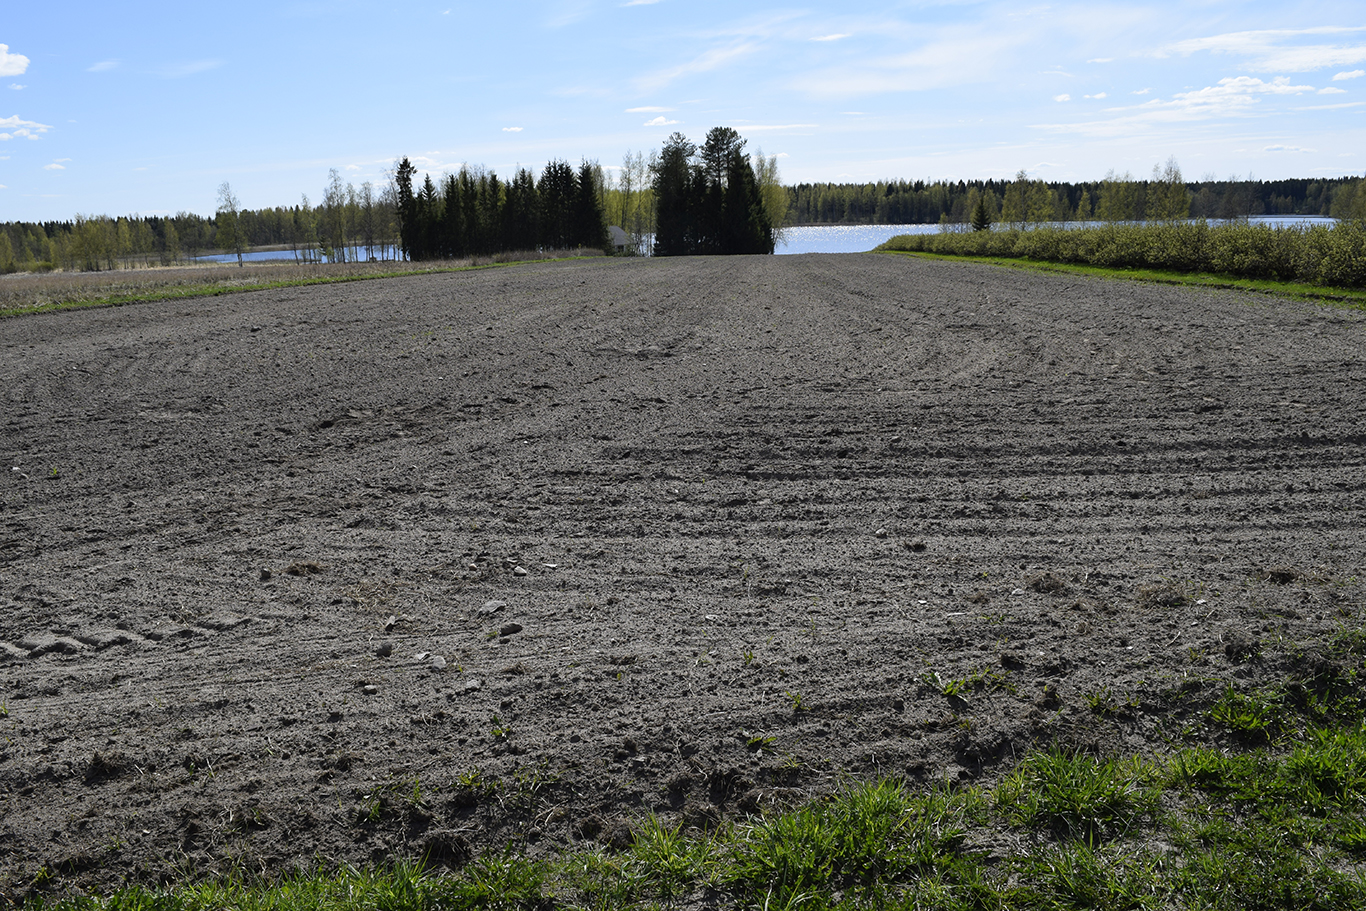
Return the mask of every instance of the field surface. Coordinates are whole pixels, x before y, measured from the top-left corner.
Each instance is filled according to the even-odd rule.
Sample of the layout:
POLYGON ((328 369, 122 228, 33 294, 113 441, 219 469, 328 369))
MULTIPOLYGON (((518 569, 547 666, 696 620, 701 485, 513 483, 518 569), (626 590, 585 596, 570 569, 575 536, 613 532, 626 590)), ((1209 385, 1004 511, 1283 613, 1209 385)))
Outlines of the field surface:
POLYGON ((818 256, 566 262, 23 317, 0 323, 0 897, 354 862, 409 856, 453 864, 508 844, 535 854, 588 843, 621 844, 649 812, 703 829, 830 790, 847 776, 989 782, 1032 747, 1054 743, 1120 756, 1221 739, 1206 710, 1223 693, 1281 679, 1362 620, 1366 514, 1366 326, 1363 313, 1265 297, 1150 286, 899 257, 818 256))

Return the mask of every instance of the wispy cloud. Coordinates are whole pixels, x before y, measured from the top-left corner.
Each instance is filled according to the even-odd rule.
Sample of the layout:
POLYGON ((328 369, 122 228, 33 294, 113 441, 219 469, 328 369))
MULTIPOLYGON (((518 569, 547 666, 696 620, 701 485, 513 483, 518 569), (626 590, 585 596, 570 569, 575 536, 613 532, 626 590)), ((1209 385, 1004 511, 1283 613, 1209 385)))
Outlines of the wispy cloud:
POLYGON ((1343 81, 1366 76, 1366 70, 1357 69, 1350 71, 1337 73, 1332 78, 1333 81, 1343 81))
POLYGON ((1086 61, 1086 63, 1091 64, 1100 64, 1112 62, 1114 58, 1091 58, 1086 61))
POLYGON ((661 115, 653 119, 644 123, 643 126, 650 127, 679 124, 681 121, 666 119, 666 116, 661 115))
POLYGON ((16 91, 22 90, 27 87, 24 85, 15 83, 10 85, 9 88, 16 91))
POLYGON ((1332 94, 1347 94, 1346 90, 1332 86, 1318 90, 1317 94, 1323 95, 1332 94))
POLYGON ((1069 102, 1071 99, 1071 95, 1063 93, 1065 94, 1061 94, 1053 96, 1053 100, 1056 102, 1069 102))
POLYGON ((15 138, 24 138, 32 140, 38 139, 40 135, 53 128, 49 125, 23 120, 16 115, 8 118, 0 119, 0 141, 6 141, 15 138))
POLYGON ((1236 32, 1179 41, 1159 49, 1157 57, 1175 55, 1187 56, 1203 51, 1247 57, 1250 69, 1261 72, 1305 72, 1366 61, 1366 44, 1360 39, 1339 44, 1298 44, 1293 42, 1306 36, 1334 35, 1349 38, 1366 33, 1366 27, 1325 26, 1300 29, 1276 29, 1236 32))
POLYGON ((1272 145, 1264 148, 1263 151, 1268 152, 1283 152, 1306 153, 1311 153, 1317 150, 1292 146, 1278 145, 1272 145))
POLYGON ((65 170, 64 163, 73 160, 69 158, 55 159, 52 163, 43 166, 43 170, 65 170))
POLYGON ((1092 95, 1084 95, 1084 98, 1089 99, 1093 99, 1097 100, 1104 99, 1108 97, 1108 93, 1104 92, 1102 92, 1092 95))
POLYGON ((591 4, 583 0, 562 0, 555 7, 544 23, 547 28, 558 29, 571 25, 587 17, 591 10, 591 4))
POLYGON ((502 132, 518 133, 523 131, 523 127, 517 126, 512 127, 506 127, 502 128, 502 132))
POLYGON ((809 130, 818 128, 819 124, 809 123, 799 124, 775 124, 771 125, 755 124, 750 124, 737 126, 737 130, 743 134, 755 132, 784 131, 809 130))
POLYGON ((121 63, 116 59, 107 59, 96 63, 87 68, 87 72, 104 72, 112 70, 118 67, 121 63))
POLYGON ((222 60, 202 60, 179 63, 166 66, 159 70, 159 75, 168 78, 183 78, 216 69, 222 65, 222 60))
POLYGON ((989 82, 1008 67, 1020 51, 1030 46, 1035 37, 1028 27, 987 32, 978 29, 954 26, 909 39, 907 51, 888 55, 853 58, 831 66, 808 71, 794 80, 792 87, 815 98, 854 97, 915 90, 924 91, 962 83, 989 82), (965 60, 980 61, 981 65, 963 66, 965 60))
POLYGON ((837 33, 812 38, 809 40, 816 42, 829 42, 836 41, 851 37, 850 33, 837 33))
POLYGON ((1262 97, 1303 95, 1317 91, 1312 86, 1292 85, 1286 76, 1267 82, 1251 77, 1241 76, 1222 79, 1217 85, 1177 94, 1170 100, 1154 99, 1137 105, 1107 109, 1106 113, 1114 115, 1108 119, 1066 124, 1035 124, 1036 128, 1054 132, 1073 132, 1098 136, 1121 136, 1143 131, 1154 125, 1196 121, 1205 122, 1217 118, 1241 117, 1255 114, 1262 97))
POLYGON ((629 7, 659 4, 660 0, 628 0, 630 1, 620 5, 624 7, 629 7))
POLYGON ((625 109, 625 113, 661 113, 670 112, 676 109, 670 107, 654 106, 642 106, 625 109))
POLYGON ((1149 94, 1151 92, 1151 88, 1144 88, 1142 89, 1133 91, 1131 94, 1140 96, 1149 94))
POLYGON ((637 84, 640 90, 648 92, 662 88, 682 77, 715 70, 725 67, 753 53, 758 48, 754 42, 746 41, 723 47, 714 48, 699 55, 685 63, 648 74, 638 79, 637 84))
POLYGON ((0 76, 17 76, 25 73, 30 62, 29 58, 23 55, 10 53, 8 45, 0 43, 0 76))
POLYGON ((1306 111, 1337 110, 1366 106, 1366 102, 1346 102, 1335 104, 1299 106, 1295 110, 1306 111))

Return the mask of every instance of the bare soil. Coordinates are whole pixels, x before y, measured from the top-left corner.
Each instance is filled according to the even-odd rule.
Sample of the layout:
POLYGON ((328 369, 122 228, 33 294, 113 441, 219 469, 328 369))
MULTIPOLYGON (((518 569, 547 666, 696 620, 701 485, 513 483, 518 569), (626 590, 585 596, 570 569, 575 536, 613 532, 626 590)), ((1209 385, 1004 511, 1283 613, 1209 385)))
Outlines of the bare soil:
POLYGON ((1336 674, 1331 639, 1361 625, 1366 488, 1366 337, 1363 313, 1275 299, 879 255, 567 262, 14 318, 0 324, 0 898, 207 876, 422 857, 449 865, 505 844, 533 852, 629 840, 631 823, 652 812, 701 829, 832 789, 846 775, 989 782, 1031 747, 1055 742, 1112 753, 1153 753, 1225 737, 1205 711, 1225 690, 1336 674))

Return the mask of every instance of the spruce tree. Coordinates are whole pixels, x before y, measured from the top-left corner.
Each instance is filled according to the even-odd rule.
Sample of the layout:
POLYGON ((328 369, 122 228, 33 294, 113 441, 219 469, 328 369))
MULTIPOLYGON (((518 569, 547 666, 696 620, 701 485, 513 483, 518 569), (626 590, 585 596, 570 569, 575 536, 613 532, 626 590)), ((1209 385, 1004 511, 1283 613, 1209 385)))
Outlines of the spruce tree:
POLYGON ((991 224, 991 214, 986 201, 986 193, 984 192, 978 196, 977 204, 974 209, 971 216, 971 225, 974 231, 981 232, 989 229, 991 224))
POLYGON ((653 168, 653 189, 656 207, 656 230, 654 252, 658 256, 685 255, 696 253, 696 233, 693 223, 694 208, 690 198, 694 185, 691 161, 697 149, 683 134, 676 132, 669 137, 657 162, 653 168))

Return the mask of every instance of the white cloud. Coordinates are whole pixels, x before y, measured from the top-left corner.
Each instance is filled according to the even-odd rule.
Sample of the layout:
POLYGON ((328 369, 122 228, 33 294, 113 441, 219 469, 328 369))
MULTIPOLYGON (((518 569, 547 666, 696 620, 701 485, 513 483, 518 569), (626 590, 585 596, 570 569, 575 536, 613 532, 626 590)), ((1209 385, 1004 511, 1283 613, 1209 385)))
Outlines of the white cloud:
POLYGON ((0 190, 7 189, 7 186, 2 184, 0 184, 0 190))
POLYGON ((1278 145, 1272 145, 1264 148, 1263 151, 1268 152, 1284 152, 1311 153, 1317 150, 1292 146, 1278 145))
POLYGON ((667 119, 662 115, 642 124, 647 127, 679 124, 680 121, 667 119))
POLYGON ((1107 63, 1112 62, 1114 58, 1093 58, 1086 61, 1086 63, 1091 64, 1096 64, 1107 63))
POLYGON ((1255 71, 1270 72, 1305 72, 1366 61, 1366 45, 1359 42, 1333 45, 1327 44, 1287 44, 1292 40, 1311 35, 1353 36, 1366 31, 1366 27, 1323 26, 1303 29, 1279 29, 1236 32, 1176 42, 1159 50, 1156 56, 1163 57, 1175 54, 1186 56, 1203 51, 1241 56, 1251 58, 1248 65, 1255 71))
POLYGON ((743 42, 726 47, 715 48, 705 52, 686 63, 647 75, 637 80, 638 86, 645 91, 651 91, 662 87, 682 77, 695 74, 719 69, 753 52, 757 46, 751 42, 743 42))
POLYGON ((344 169, 348 171, 357 171, 361 170, 361 166, 354 164, 347 164, 344 169))
POLYGON ((559 0, 551 15, 544 23, 547 28, 558 29, 571 25, 585 18, 591 11, 591 4, 582 0, 559 0))
POLYGON ((657 113, 672 112, 674 108, 655 106, 643 106, 625 109, 625 113, 657 113))
POLYGON ((9 86, 10 89, 18 91, 27 87, 24 85, 16 83, 9 86))
POLYGON ((811 41, 820 42, 826 42, 837 41, 852 36, 848 33, 837 33, 828 35, 810 38, 811 41))
POLYGON ((1347 94, 1346 90, 1335 87, 1326 87, 1317 91, 1317 94, 1323 95, 1328 94, 1347 94))
POLYGON ((1151 92, 1151 88, 1145 88, 1133 91, 1131 94, 1138 95, 1140 96, 1149 94, 1151 92))
POLYGON ((1094 95, 1085 95, 1084 98, 1097 100, 1107 98, 1108 94, 1104 92, 1101 92, 1094 95))
POLYGON ((661 1, 659 0, 628 0, 630 1, 621 5, 624 7, 628 7, 649 5, 653 5, 661 1))
POLYGON ((1347 102, 1345 103, 1321 105, 1302 106, 1295 109, 1300 110, 1311 111, 1320 110, 1336 110, 1361 107, 1366 106, 1366 102, 1347 102))
POLYGON ((8 45, 0 43, 0 76, 17 76, 25 73, 30 62, 28 57, 18 54, 10 54, 8 45))
POLYGON ((1199 121, 1204 122, 1214 118, 1248 116, 1255 114, 1262 96, 1288 96, 1316 92, 1312 86, 1292 85, 1286 76, 1267 82, 1251 77, 1241 76, 1222 79, 1217 85, 1177 94, 1169 101, 1155 99, 1132 106, 1106 109, 1113 118, 1082 123, 1056 124, 1040 124, 1035 127, 1053 132, 1071 132, 1101 136, 1121 136, 1143 131, 1156 124, 1199 121))
POLYGON ((819 124, 812 124, 805 123, 801 124, 761 125, 744 125, 738 128, 738 132, 745 133, 771 131, 804 130, 808 130, 818 128, 819 124))
POLYGON ((1070 95, 1065 93, 1054 96, 1053 99, 1056 102, 1068 102, 1072 99, 1070 95))
POLYGON ((1012 23, 1010 28, 1001 27, 995 32, 964 26, 948 26, 929 31, 901 32, 893 26, 878 29, 881 36, 899 38, 893 45, 906 50, 878 56, 857 55, 834 65, 806 71, 792 80, 792 87, 815 98, 835 98, 931 90, 951 85, 991 82, 1006 77, 1013 61, 1033 46, 1037 36, 1028 24, 1012 23), (965 60, 975 61, 981 65, 963 66, 965 60))
POLYGON ((16 115, 8 118, 0 119, 0 142, 14 138, 24 138, 35 140, 42 134, 53 128, 49 125, 23 120, 16 115))
POLYGON ((58 159, 47 165, 43 166, 43 169, 48 170, 65 170, 64 162, 72 161, 70 158, 61 158, 63 159, 58 159))
POLYGON ((113 70, 119 66, 119 61, 114 59, 101 61, 96 63, 87 68, 87 72, 103 72, 113 70))
POLYGON ((1352 71, 1336 73, 1332 78, 1333 81, 1342 81, 1366 76, 1366 70, 1357 69, 1352 71))
POLYGON ((508 132, 517 133, 523 131, 523 128, 518 126, 519 127, 506 127, 502 128, 502 132, 508 132))
POLYGON ((164 67, 160 70, 160 75, 166 78, 182 78, 215 69, 223 65, 221 60, 199 60, 175 64, 164 67))

